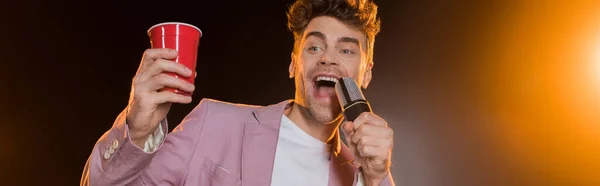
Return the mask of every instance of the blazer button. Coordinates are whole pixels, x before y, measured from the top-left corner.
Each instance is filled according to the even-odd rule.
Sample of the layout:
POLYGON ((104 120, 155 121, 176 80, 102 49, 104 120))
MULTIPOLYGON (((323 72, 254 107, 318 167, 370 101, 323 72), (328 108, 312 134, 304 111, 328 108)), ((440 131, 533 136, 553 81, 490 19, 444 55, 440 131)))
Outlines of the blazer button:
POLYGON ((104 159, 109 159, 111 155, 108 150, 108 148, 104 153, 104 157, 103 155, 104 159))
POLYGON ((109 152, 110 156, 111 155, 115 152, 115 149, 111 146, 110 145, 107 151, 109 152))
POLYGON ((112 147, 113 149, 117 149, 119 145, 119 142, 116 138, 112 143, 112 147))

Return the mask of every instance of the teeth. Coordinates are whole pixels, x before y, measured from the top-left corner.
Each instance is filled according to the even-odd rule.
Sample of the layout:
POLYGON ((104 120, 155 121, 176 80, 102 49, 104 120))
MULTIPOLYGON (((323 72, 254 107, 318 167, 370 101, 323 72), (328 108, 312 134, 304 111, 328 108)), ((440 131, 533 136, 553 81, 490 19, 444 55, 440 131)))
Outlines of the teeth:
POLYGON ((315 79, 318 81, 328 81, 332 82, 337 83, 338 80, 336 78, 332 77, 322 76, 320 76, 315 79))

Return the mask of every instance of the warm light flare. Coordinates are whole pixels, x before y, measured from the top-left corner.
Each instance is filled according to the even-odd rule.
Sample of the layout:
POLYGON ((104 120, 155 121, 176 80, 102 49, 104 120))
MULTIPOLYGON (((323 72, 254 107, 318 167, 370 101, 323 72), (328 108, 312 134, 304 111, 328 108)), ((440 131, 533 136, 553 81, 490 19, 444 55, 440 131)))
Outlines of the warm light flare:
POLYGON ((599 87, 600 85, 600 42, 598 42, 595 52, 596 56, 595 54, 594 67, 595 67, 594 69, 595 71, 594 72, 598 81, 597 80, 599 87))
POLYGON ((600 24, 600 1, 546 1, 542 4, 537 1, 521 1, 507 12, 493 28, 496 40, 490 44, 488 67, 481 74, 482 85, 481 91, 486 93, 482 101, 495 114, 493 121, 497 122, 492 131, 498 131, 493 136, 507 163, 519 168, 514 172, 532 182, 512 185, 566 185, 597 186, 600 181, 598 174, 600 170, 600 24))
POLYGON ((590 47, 587 50, 587 59, 590 64, 589 68, 590 67, 589 71, 594 77, 594 84, 600 86, 600 32, 597 33, 595 33, 595 36, 593 40, 592 39, 593 43, 589 43, 590 47))

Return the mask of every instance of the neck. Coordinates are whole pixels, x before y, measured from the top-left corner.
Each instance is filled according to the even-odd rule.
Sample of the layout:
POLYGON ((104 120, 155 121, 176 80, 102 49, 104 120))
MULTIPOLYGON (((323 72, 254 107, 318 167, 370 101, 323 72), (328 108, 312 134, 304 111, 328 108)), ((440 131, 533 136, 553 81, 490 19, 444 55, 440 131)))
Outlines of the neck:
POLYGON ((308 114, 307 108, 301 105, 297 104, 291 104, 293 105, 285 109, 284 114, 296 125, 301 129, 311 136, 317 139, 326 143, 332 143, 338 131, 337 130, 342 120, 342 116, 328 123, 322 123, 318 122, 311 118, 308 114))

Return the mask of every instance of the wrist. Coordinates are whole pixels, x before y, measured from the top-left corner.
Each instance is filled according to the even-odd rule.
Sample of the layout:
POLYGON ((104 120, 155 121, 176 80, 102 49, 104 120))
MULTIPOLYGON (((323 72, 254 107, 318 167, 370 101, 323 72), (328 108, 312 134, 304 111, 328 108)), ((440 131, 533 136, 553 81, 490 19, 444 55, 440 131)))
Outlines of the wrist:
POLYGON ((145 138, 144 136, 138 137, 134 137, 132 136, 134 135, 130 136, 130 139, 133 144, 142 149, 145 147, 145 144, 147 140, 149 135, 145 135, 145 138))
POLYGON ((379 175, 369 175, 369 176, 365 174, 363 175, 365 183, 365 186, 380 186, 385 178, 387 177, 387 171, 385 174, 379 175))
POLYGON ((381 184, 383 180, 381 179, 382 180, 378 179, 372 180, 366 179, 365 182, 365 186, 377 186, 381 185, 381 184))
POLYGON ((143 131, 137 131, 132 129, 131 126, 128 125, 128 136, 132 143, 136 145, 138 147, 143 149, 148 138, 150 134, 149 132, 143 131))
POLYGON ((127 134, 132 143, 141 148, 143 148, 145 144, 145 141, 149 138, 147 137, 151 134, 150 130, 136 130, 136 128, 131 125, 132 123, 128 120, 126 120, 127 132, 127 134))
POLYGON ((381 181, 376 182, 378 181, 372 181, 370 182, 366 182, 366 186, 377 186, 381 185, 381 181))

